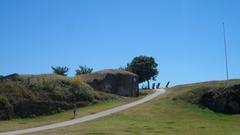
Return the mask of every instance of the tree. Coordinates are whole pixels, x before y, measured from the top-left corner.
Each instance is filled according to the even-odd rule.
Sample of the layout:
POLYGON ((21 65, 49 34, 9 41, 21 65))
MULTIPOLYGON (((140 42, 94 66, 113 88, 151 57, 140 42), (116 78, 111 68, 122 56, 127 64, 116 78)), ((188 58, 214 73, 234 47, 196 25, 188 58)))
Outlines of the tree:
POLYGON ((67 74, 66 74, 69 70, 69 68, 65 66, 66 67, 57 66, 55 67, 53 66, 51 67, 54 73, 60 75, 67 76, 67 74))
POLYGON ((138 75, 139 77, 139 83, 141 83, 147 81, 148 85, 148 89, 150 89, 150 85, 149 82, 151 79, 154 80, 155 80, 155 79, 158 74, 158 70, 157 68, 158 64, 156 63, 154 58, 153 57, 143 56, 138 56, 133 59, 131 63, 127 64, 127 66, 126 70, 134 73, 138 75))
POLYGON ((74 70, 76 71, 76 75, 79 75, 91 73, 93 70, 93 68, 89 68, 85 66, 79 66, 79 69, 74 70))

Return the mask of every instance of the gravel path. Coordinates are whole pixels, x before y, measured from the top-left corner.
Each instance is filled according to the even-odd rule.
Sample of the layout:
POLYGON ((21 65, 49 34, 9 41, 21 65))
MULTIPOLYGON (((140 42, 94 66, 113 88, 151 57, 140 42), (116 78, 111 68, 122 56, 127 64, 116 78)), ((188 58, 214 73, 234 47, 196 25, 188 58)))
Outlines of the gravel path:
POLYGON ((85 116, 71 120, 57 123, 52 124, 38 127, 31 128, 19 130, 14 131, 4 132, 0 133, 0 135, 16 135, 30 133, 42 131, 52 129, 64 127, 73 125, 89 121, 94 120, 98 118, 104 117, 121 111, 126 110, 133 107, 151 100, 156 97, 164 93, 166 91, 163 89, 159 89, 154 92, 154 93, 147 96, 141 99, 134 102, 130 103, 110 109, 97 113, 90 115, 85 116))

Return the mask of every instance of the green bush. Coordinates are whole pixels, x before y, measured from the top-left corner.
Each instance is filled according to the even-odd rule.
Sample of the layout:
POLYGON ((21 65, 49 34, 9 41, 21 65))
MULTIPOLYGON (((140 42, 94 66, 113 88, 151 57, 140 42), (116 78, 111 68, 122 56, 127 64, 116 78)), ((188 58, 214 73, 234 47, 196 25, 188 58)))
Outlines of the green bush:
POLYGON ((53 67, 54 66, 51 67, 54 73, 58 75, 68 76, 67 75, 66 73, 70 70, 69 69, 68 67, 63 67, 59 66, 53 67))
POLYGON ((93 70, 93 68, 89 68, 85 66, 79 66, 79 69, 74 70, 76 71, 76 75, 88 74, 92 72, 93 70))
POLYGON ((218 112, 228 114, 240 114, 240 85, 235 85, 233 86, 228 86, 230 87, 212 89, 207 92, 204 93, 200 100, 200 104, 216 112, 218 112))
POLYGON ((6 97, 0 96, 0 119, 5 119, 3 120, 10 119, 12 117, 13 113, 13 106, 11 105, 6 97))

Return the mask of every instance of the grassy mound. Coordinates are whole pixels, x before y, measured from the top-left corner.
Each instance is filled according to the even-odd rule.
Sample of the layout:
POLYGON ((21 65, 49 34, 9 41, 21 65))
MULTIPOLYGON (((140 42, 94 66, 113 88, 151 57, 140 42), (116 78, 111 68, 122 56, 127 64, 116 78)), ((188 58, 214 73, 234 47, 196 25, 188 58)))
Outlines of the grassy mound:
POLYGON ((106 74, 111 74, 116 75, 120 74, 125 75, 129 75, 136 76, 136 75, 130 72, 123 70, 105 69, 107 70, 103 70, 89 74, 84 74, 80 76, 82 77, 84 81, 88 82, 92 81, 91 82, 97 79, 102 79, 104 78, 106 74))
POLYGON ((199 106, 204 108, 206 107, 213 111, 228 114, 239 114, 240 112, 240 80, 230 80, 228 81, 215 81, 200 83, 193 84, 187 85, 177 86, 172 89, 176 89, 181 90, 181 94, 174 96, 174 100, 180 99, 187 102, 199 105, 199 106))
POLYGON ((232 86, 224 88, 212 89, 207 92, 201 97, 200 104, 207 107, 212 110, 216 112, 221 112, 227 114, 240 114, 240 85, 236 85, 232 86))
POLYGON ((18 117, 32 117, 36 116, 56 113, 64 110, 71 109, 73 103, 75 103, 79 106, 85 106, 89 104, 94 103, 114 97, 104 93, 94 91, 91 87, 83 82, 80 77, 69 78, 62 76, 54 75, 48 74, 50 75, 19 75, 15 74, 10 76, 0 78, 0 119, 8 119, 18 117))

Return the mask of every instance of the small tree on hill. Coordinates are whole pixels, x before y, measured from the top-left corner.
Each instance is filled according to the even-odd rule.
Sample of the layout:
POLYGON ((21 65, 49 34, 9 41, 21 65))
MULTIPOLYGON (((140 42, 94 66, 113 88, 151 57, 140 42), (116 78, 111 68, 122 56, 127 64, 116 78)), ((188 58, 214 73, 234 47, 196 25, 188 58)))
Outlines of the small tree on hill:
POLYGON ((126 70, 134 73, 138 75, 139 77, 139 83, 141 83, 147 81, 148 85, 148 89, 150 89, 150 87, 149 80, 153 79, 154 81, 155 79, 158 74, 158 70, 157 68, 158 64, 156 63, 154 58, 152 57, 142 56, 138 56, 140 57, 135 57, 132 61, 132 62, 128 64, 126 70))
POLYGON ((79 69, 74 70, 76 71, 76 75, 79 75, 91 73, 93 70, 93 68, 89 68, 85 66, 79 66, 79 69))
POLYGON ((65 66, 66 67, 57 66, 55 67, 53 66, 51 67, 54 73, 60 75, 67 76, 67 74, 66 74, 69 70, 69 68, 65 66))

